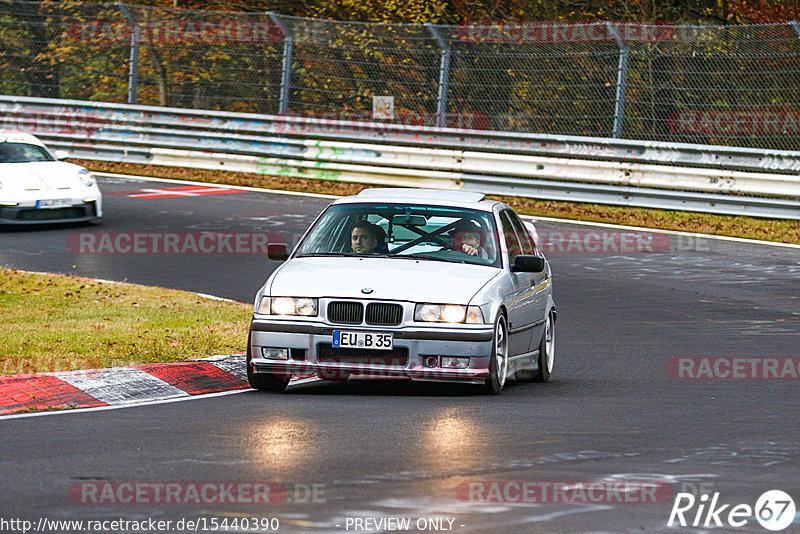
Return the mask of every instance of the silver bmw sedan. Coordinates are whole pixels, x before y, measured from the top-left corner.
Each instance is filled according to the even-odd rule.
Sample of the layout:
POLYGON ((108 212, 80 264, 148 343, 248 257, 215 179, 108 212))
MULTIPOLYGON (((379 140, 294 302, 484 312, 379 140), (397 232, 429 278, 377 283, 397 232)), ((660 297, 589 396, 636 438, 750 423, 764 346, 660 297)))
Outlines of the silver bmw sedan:
POLYGON ((343 380, 356 376, 477 384, 488 394, 500 394, 507 380, 547 382, 553 370, 556 314, 549 263, 537 248, 535 227, 524 221, 506 204, 488 199, 481 193, 417 189, 374 188, 334 201, 321 214, 289 255, 285 244, 269 244, 269 259, 283 261, 256 294, 247 350, 247 376, 253 389, 282 392, 293 376, 314 375, 324 380, 343 380))

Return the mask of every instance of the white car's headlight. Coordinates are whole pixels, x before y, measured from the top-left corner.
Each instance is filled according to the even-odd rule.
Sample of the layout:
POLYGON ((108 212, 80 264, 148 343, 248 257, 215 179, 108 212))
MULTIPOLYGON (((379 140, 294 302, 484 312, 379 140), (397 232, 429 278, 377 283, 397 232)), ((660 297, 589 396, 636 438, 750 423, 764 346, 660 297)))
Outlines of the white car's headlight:
POLYGON ((287 315, 314 316, 318 316, 318 299, 314 298, 282 297, 262 297, 257 312, 261 314, 276 315, 287 315))
POLYGON ((433 304, 425 303, 416 305, 414 317, 415 321, 429 322, 466 323, 478 324, 484 322, 483 315, 478 306, 469 306, 450 304, 433 304))
POLYGON ((88 187, 93 187, 96 183, 95 177, 91 173, 91 172, 85 169, 81 169, 78 173, 78 176, 82 184, 88 187))

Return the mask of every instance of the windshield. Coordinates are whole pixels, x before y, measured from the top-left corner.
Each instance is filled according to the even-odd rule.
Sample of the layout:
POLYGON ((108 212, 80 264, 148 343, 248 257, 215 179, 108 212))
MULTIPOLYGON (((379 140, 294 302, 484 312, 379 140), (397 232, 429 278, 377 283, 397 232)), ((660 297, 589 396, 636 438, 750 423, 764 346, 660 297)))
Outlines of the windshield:
POLYGON ((0 163, 22 163, 31 162, 54 161, 50 154, 43 148, 36 145, 24 143, 2 142, 0 145, 0 163))
POLYGON ((298 249, 298 257, 319 256, 377 256, 486 265, 501 266, 497 243, 497 232, 491 213, 460 208, 371 203, 367 204, 345 204, 330 207, 316 223, 298 249))

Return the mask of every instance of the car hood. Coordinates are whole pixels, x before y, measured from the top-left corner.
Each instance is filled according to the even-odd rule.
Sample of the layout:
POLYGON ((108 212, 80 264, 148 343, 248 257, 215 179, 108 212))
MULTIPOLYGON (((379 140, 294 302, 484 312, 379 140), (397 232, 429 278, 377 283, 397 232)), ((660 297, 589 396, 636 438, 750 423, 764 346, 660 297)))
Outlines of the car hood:
POLYGON ((79 166, 59 161, 50 162, 10 163, 0 163, 0 175, 4 192, 37 191, 56 191, 60 189, 69 189, 83 185, 79 179, 79 172, 84 169, 79 166))
POLYGON ((277 296, 352 298, 442 303, 467 304, 477 291, 500 272, 496 267, 411 259, 387 258, 326 257, 293 259, 282 265, 272 278, 270 295, 277 296), (361 292, 366 288, 371 289, 371 293, 361 292))

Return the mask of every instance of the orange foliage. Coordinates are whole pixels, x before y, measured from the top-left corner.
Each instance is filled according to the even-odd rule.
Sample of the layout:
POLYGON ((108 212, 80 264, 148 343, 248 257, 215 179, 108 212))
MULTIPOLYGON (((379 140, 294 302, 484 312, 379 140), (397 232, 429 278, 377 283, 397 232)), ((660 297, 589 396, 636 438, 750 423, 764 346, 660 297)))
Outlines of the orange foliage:
POLYGON ((749 2, 746 0, 731 0, 729 7, 729 12, 738 18, 741 22, 754 23, 779 23, 793 21, 800 21, 800 2, 797 0, 752 0, 749 2))

